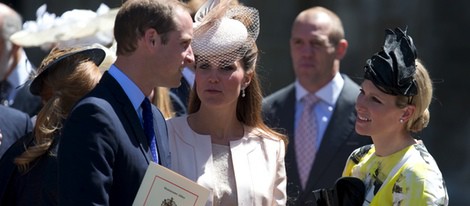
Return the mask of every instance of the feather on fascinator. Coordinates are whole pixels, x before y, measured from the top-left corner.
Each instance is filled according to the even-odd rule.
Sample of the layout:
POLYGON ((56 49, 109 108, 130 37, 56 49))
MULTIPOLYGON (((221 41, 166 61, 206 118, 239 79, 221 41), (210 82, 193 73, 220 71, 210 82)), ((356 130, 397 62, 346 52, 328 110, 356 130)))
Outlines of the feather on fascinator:
POLYGON ((385 32, 385 42, 383 48, 383 50, 375 54, 366 61, 364 78, 372 81, 377 88, 383 92, 392 95, 400 95, 409 97, 417 94, 417 87, 413 76, 414 76, 416 69, 417 50, 411 37, 406 34, 406 30, 402 31, 399 27, 394 30, 386 29, 385 32))
POLYGON ((243 57, 247 50, 253 46, 259 34, 259 18, 258 11, 253 8, 234 4, 232 0, 209 0, 195 13, 194 33, 192 47, 194 53, 198 61, 207 61, 215 63, 221 67, 229 66, 243 57))

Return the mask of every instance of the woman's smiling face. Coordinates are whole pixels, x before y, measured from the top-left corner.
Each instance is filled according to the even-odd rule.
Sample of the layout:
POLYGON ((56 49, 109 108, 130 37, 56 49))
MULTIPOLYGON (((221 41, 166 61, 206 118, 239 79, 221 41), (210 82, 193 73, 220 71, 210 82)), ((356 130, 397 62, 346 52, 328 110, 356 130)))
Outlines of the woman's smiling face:
POLYGON ((382 136, 399 132, 404 126, 399 122, 404 112, 404 109, 398 108, 396 104, 397 96, 387 94, 381 91, 369 80, 364 80, 361 86, 361 91, 357 98, 356 106, 357 116, 355 127, 357 133, 362 135, 373 136, 382 136))

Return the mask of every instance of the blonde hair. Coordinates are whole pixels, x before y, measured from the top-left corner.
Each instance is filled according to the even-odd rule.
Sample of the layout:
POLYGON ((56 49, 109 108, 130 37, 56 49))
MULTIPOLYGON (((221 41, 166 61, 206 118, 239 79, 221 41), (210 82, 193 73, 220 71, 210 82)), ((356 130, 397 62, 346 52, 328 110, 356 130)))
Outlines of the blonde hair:
POLYGON ((157 106, 162 113, 165 119, 168 119, 174 117, 175 115, 174 109, 171 100, 169 92, 169 89, 165 87, 158 87, 154 88, 154 95, 152 101, 153 104, 157 106))
POLYGON ((430 119, 429 105, 430 105, 432 99, 433 91, 432 81, 430 77, 428 72, 424 66, 421 60, 417 59, 416 62, 416 72, 414 75, 414 79, 416 83, 417 87, 417 95, 410 97, 402 96, 398 96, 397 101, 397 105, 399 108, 403 108, 407 105, 414 105, 416 108, 413 114, 406 124, 406 130, 412 132, 418 132, 425 128, 428 124, 430 119), (408 104, 409 98, 412 98, 412 102, 408 104))
MULTIPOLYGON (((78 100, 92 89, 98 82, 101 77, 101 72, 93 61, 90 61, 87 56, 79 54, 75 54, 60 61, 47 69, 48 73, 41 80, 43 82, 41 90, 48 89, 53 90, 53 95, 42 108, 38 114, 35 127, 33 132, 34 138, 34 144, 28 147, 22 154, 15 158, 14 163, 17 165, 20 172, 27 172, 31 163, 38 158, 48 152, 55 137, 62 127, 62 123, 66 118, 74 105, 78 100)), ((49 62, 50 58, 54 58, 53 52, 42 62, 49 62)))

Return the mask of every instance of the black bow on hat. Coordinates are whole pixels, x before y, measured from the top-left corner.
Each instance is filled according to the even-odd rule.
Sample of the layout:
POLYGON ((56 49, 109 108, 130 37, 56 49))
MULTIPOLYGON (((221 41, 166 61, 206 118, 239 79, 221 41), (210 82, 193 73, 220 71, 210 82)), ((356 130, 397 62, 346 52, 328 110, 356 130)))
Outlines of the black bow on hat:
POLYGON ((386 29, 385 42, 383 48, 383 50, 375 54, 366 61, 364 78, 372 81, 382 92, 393 95, 413 96, 417 94, 417 87, 413 76, 416 70, 416 65, 415 61, 417 57, 417 51, 412 39, 410 36, 406 35, 406 30, 402 31, 399 27, 394 30, 386 29))

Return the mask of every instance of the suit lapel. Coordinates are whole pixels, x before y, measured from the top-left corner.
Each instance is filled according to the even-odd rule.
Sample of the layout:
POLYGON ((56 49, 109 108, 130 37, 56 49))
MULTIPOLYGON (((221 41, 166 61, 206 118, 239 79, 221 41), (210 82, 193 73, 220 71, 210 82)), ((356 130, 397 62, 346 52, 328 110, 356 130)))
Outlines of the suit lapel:
POLYGON ((323 174, 327 166, 338 152, 342 145, 346 143, 349 136, 351 132, 354 132, 354 125, 355 118, 354 111, 354 100, 350 99, 356 97, 346 96, 352 92, 346 91, 350 89, 349 86, 349 79, 347 79, 343 76, 345 80, 345 84, 338 98, 334 112, 328 125, 326 130, 314 163, 314 165, 309 177, 317 180, 316 182, 310 181, 306 188, 313 188, 314 190, 314 186, 317 185, 318 181, 323 174))
POLYGON ((134 138, 138 143, 139 141, 139 147, 143 155, 145 156, 147 163, 150 163, 150 160, 152 160, 151 153, 147 139, 141 124, 140 120, 135 112, 129 112, 134 110, 133 106, 132 108, 126 107, 121 107, 122 111, 125 115, 125 117, 127 121, 131 126, 132 130, 132 134, 128 134, 130 138, 134 138))
POLYGON ((168 143, 168 133, 166 123, 164 118, 161 112, 157 108, 156 106, 152 105, 153 116, 153 120, 155 132, 155 136, 157 144, 157 149, 161 165, 168 167, 170 166, 169 162, 166 161, 170 159, 169 152, 169 148, 164 146, 169 144, 168 143))
POLYGON ((115 100, 118 104, 119 108, 116 108, 117 114, 121 121, 123 125, 130 125, 130 131, 126 129, 129 138, 133 138, 139 143, 139 147, 148 164, 152 158, 150 152, 148 142, 138 116, 134 109, 134 108, 128 97, 123 90, 118 82, 107 72, 105 72, 100 82, 107 86, 109 91, 112 93, 115 100))

